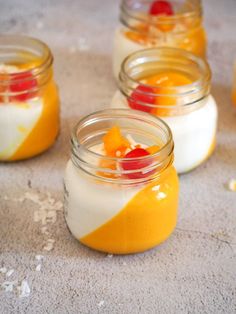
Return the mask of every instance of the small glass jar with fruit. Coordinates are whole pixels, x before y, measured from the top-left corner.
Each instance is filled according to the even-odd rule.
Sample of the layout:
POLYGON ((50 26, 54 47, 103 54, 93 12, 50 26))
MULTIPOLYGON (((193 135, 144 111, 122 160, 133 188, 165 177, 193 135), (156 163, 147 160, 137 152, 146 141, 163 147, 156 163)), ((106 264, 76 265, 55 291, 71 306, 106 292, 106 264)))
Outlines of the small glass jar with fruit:
POLYGON ((175 160, 174 164, 178 173, 185 173, 195 168, 206 160, 212 153, 215 147, 216 139, 217 118, 218 114, 217 107, 214 98, 210 95, 211 77, 210 69, 206 61, 184 50, 175 48, 152 48, 133 53, 123 62, 120 73, 118 82, 119 90, 115 94, 111 102, 111 107, 116 108, 129 108, 153 114, 163 119, 171 128, 175 145, 175 160))
POLYGON ((53 65, 53 57, 51 52, 47 45, 36 39, 23 36, 10 36, 0 36, 0 160, 5 161, 12 161, 25 159, 36 155, 46 150, 54 143, 59 131, 59 102, 58 91, 53 76, 52 63, 53 65))
POLYGON ((124 254, 141 252, 151 248, 166 240, 174 230, 176 224, 178 199, 178 178, 173 165, 173 150, 174 146, 170 129, 163 121, 151 115, 138 111, 122 109, 114 109, 97 112, 81 119, 73 130, 71 141, 72 145, 71 158, 67 164, 64 181, 65 201, 65 216, 67 224, 71 232, 82 244, 99 251, 117 254, 124 254))
POLYGON ((125 0, 121 1, 120 18, 121 25, 117 27, 114 38, 113 61, 113 73, 117 79, 122 61, 130 54, 136 51, 153 47, 174 47, 184 49, 193 53, 199 56, 204 57, 206 53, 206 37, 202 22, 202 9, 200 0, 170 0, 166 1, 154 0, 125 0))

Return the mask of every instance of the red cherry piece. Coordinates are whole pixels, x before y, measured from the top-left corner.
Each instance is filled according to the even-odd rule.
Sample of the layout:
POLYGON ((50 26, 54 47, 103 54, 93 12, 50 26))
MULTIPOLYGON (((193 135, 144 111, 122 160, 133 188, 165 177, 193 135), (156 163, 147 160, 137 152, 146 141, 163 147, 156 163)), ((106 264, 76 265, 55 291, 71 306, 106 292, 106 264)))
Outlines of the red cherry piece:
MULTIPOLYGON (((146 167, 150 165, 152 161, 148 160, 136 160, 132 162, 132 160, 130 161, 123 161, 121 164, 122 168, 125 170, 138 170, 146 167)), ((124 158, 131 158, 129 159, 135 158, 142 157, 150 155, 150 153, 144 149, 142 148, 136 148, 126 154, 124 158)), ((151 171, 146 173, 138 172, 127 174, 127 176, 129 179, 133 179, 144 178, 150 175, 150 174, 151 171)))
POLYGON ((155 104, 155 96, 145 94, 148 93, 154 93, 153 89, 150 87, 142 85, 139 85, 132 93, 130 97, 128 100, 129 107, 133 109, 142 111, 146 112, 150 112, 152 111, 152 107, 147 106, 140 103, 141 102, 145 104, 155 104))
POLYGON ((10 84, 10 91, 16 93, 25 91, 25 93, 18 95, 10 97, 12 99, 10 100, 25 101, 35 96, 35 93, 30 92, 30 90, 38 86, 37 82, 38 81, 32 77, 34 76, 30 73, 20 73, 12 77, 13 80, 10 84), (13 81, 15 80, 17 80, 18 81, 13 81))
POLYGON ((167 1, 161 1, 157 0, 159 1, 154 1, 151 6, 149 12, 152 15, 169 15, 169 16, 174 14, 174 12, 171 3, 170 3, 167 1))

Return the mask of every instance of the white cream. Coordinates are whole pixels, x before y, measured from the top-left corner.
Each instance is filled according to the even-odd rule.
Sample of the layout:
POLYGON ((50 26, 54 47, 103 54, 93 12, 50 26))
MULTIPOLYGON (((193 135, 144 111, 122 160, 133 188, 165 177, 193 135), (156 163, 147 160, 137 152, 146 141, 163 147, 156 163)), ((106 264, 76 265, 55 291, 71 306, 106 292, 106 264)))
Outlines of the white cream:
POLYGON ((28 100, 24 103, 20 102, 0 103, 0 160, 7 160, 11 158, 17 150, 23 143, 29 135, 39 119, 42 113, 43 107, 43 100, 39 98, 28 100))
POLYGON ((122 63, 127 56, 134 52, 153 47, 170 46, 175 46, 178 44, 177 43, 174 39, 171 33, 166 33, 160 32, 157 37, 158 37, 158 46, 156 43, 148 42, 144 44, 136 43, 138 42, 133 41, 126 36, 124 27, 118 27, 115 32, 114 38, 113 49, 113 73, 115 78, 118 79, 119 74, 121 66, 122 63))
MULTIPOLYGON (((186 114, 167 117, 161 117, 169 126, 171 128, 175 145, 175 154, 174 165, 178 173, 184 173, 189 171, 201 164, 208 156, 211 148, 215 140, 217 124, 217 109, 214 97, 210 96, 207 99, 205 104, 199 108, 191 112, 186 114)), ((126 98, 117 90, 111 102, 111 108, 129 108, 126 98)))
POLYGON ((87 235, 103 225, 117 215, 142 187, 129 187, 125 188, 113 183, 111 184, 100 181, 90 177, 72 163, 72 161, 69 161, 66 168, 64 180, 65 188, 65 215, 68 226, 74 236, 79 239, 87 235))
POLYGON ((113 73, 116 79, 117 79, 119 74, 121 65, 124 59, 130 54, 136 51, 148 48, 148 46, 144 46, 137 43, 133 41, 126 37, 123 30, 120 27, 116 29, 114 38, 113 51, 113 73))

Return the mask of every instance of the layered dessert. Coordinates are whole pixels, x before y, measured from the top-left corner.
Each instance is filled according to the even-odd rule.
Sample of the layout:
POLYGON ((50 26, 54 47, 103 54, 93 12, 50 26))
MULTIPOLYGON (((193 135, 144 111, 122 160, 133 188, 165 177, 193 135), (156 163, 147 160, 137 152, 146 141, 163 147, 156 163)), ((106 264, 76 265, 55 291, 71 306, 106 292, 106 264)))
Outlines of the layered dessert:
POLYGON ((201 1, 193 0, 162 1, 158 0, 151 1, 135 0, 130 1, 124 0, 121 5, 121 14, 120 16, 121 24, 115 31, 113 55, 113 73, 117 79, 122 61, 130 54, 143 49, 155 47, 174 47, 184 49, 204 58, 206 51, 206 38, 204 29, 202 25, 202 16, 201 1))
POLYGON ((59 102, 57 89, 53 80, 51 68, 42 70, 43 60, 33 54, 27 53, 21 54, 17 52, 12 60, 12 55, 3 57, 1 55, 1 51, 4 47, 0 41, 0 160, 5 161, 10 161, 19 160, 31 157, 40 153, 50 147, 54 142, 59 130, 59 102), (1 62, 4 58, 5 62, 1 62))
MULTIPOLYGON (((123 130, 118 125, 114 125, 102 136, 101 143, 89 146, 89 153, 87 157, 81 155, 77 161, 73 158, 67 164, 65 176, 65 215, 68 226, 73 235, 82 243, 91 248, 108 253, 123 254, 139 252, 152 248, 165 240, 172 232, 176 224, 178 196, 178 179, 170 158, 164 167, 159 164, 165 144, 158 139, 149 146, 123 130), (85 157, 88 163, 93 163, 93 176, 87 167, 81 164, 81 160, 85 161, 85 157)), ((135 122, 131 127, 135 127, 135 122)))
POLYGON ((195 168, 208 158, 213 152, 216 142, 217 112, 216 104, 213 98, 209 93, 209 68, 203 60, 199 60, 200 69, 197 69, 197 63, 195 57, 191 60, 182 55, 183 53, 179 50, 176 51, 169 48, 159 48, 161 49, 148 50, 131 55, 126 61, 123 68, 124 72, 120 73, 120 79, 119 84, 120 90, 116 92, 111 102, 111 108, 129 108, 150 113, 162 118, 169 126, 172 130, 175 146, 175 159, 174 164, 178 173, 185 173, 195 168), (202 72, 205 68, 204 77, 202 72))

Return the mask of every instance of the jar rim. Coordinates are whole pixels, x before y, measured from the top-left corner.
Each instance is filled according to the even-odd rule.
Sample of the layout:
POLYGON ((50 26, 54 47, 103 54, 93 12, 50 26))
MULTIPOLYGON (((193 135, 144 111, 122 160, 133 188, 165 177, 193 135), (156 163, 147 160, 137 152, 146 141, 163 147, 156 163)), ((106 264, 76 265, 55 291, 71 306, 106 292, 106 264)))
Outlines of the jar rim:
MULTIPOLYGON (((121 163, 124 162, 131 161, 131 158, 124 158, 105 156, 101 154, 97 153, 86 147, 86 145, 78 139, 78 132, 82 130, 84 127, 89 125, 89 123, 95 123, 99 121, 99 116, 102 120, 104 117, 121 118, 130 118, 137 117, 141 122, 148 123, 154 127, 156 122, 156 127, 161 127, 164 131, 166 135, 167 139, 161 148, 156 153, 141 157, 132 158, 132 161, 141 161, 155 160, 155 158, 159 158, 160 163, 169 156, 171 160, 170 159, 171 164, 173 161, 173 157, 170 157, 173 155, 174 145, 171 131, 168 125, 164 121, 159 118, 149 114, 134 110, 126 109, 104 109, 90 114, 80 119, 73 129, 71 134, 72 154, 72 161, 77 165, 82 162, 83 164, 83 159, 80 159, 79 152, 80 150, 80 154, 84 153, 89 156, 107 161, 112 161, 121 163)), ((110 182, 114 182, 118 180, 104 178, 99 176, 99 179, 110 182)), ((112 170, 107 172, 115 174, 119 174, 121 170, 112 170)), ((131 173, 138 172, 138 169, 131 171, 123 171, 123 173, 131 173)), ((92 166, 92 168, 98 169, 98 166, 92 166)), ((101 168, 100 170, 104 172, 104 168, 101 168)), ((141 179, 140 182, 144 182, 141 179)), ((155 167, 152 165, 153 169, 155 167)))
MULTIPOLYGON (((179 48, 167 47, 156 47, 154 48, 149 48, 133 52, 124 59, 121 65, 118 83, 119 88, 124 95, 128 97, 130 92, 134 92, 136 84, 146 87, 150 87, 156 92, 152 93, 148 92, 142 94, 156 97, 169 95, 167 97, 185 97, 197 95, 191 102, 180 104, 176 104, 175 107, 182 107, 191 105, 208 96, 210 91, 211 73, 210 67, 207 61, 185 50, 179 48), (135 65, 144 64, 154 61, 163 66, 163 59, 171 57, 172 59, 175 55, 176 60, 180 60, 180 56, 184 61, 190 61, 200 69, 202 75, 191 83, 178 86, 165 87, 156 85, 152 85, 140 82, 140 80, 131 76, 127 72, 129 64, 135 60, 135 65), (165 92, 161 93, 160 90, 165 92), (145 56, 147 60, 145 62, 145 56)), ((162 105, 150 104, 146 103, 147 106, 153 108, 166 108, 169 106, 162 105)))
MULTIPOLYGON (((22 80, 21 76, 26 73, 33 72, 34 77, 41 75, 41 74, 49 69, 53 63, 53 57, 50 49, 47 44, 40 40, 36 38, 29 36, 13 34, 9 34, 11 35, 0 35, 0 54, 1 52, 1 48, 6 47, 10 48, 19 47, 16 45, 22 45, 22 47, 22 48, 31 49, 29 50, 32 54, 32 45, 34 44, 36 48, 41 48, 43 52, 43 58, 42 58, 40 63, 31 68, 28 68, 19 72, 15 72, 11 73, 11 76, 14 76, 14 80, 17 82, 18 78, 21 82, 22 80)), ((1 76, 4 80, 4 76, 8 82, 12 78, 9 78, 9 74, 7 74, 1 73, 1 76)))
MULTIPOLYGON (((121 13, 120 18, 121 22, 128 27, 134 29, 135 31, 135 28, 130 25, 128 21, 129 19, 134 20, 138 22, 152 25, 156 26, 157 24, 162 25, 176 23, 178 20, 183 18, 187 19, 196 19, 201 17, 202 15, 202 1, 200 0, 194 0, 194 4, 193 1, 189 1, 189 3, 191 7, 192 8, 187 11, 179 12, 172 15, 164 15, 165 19, 163 19, 163 15, 160 15, 152 16, 152 19, 150 19, 150 14, 145 14, 141 16, 133 10, 132 9, 130 2, 132 3, 133 2, 129 0, 123 0, 121 1, 120 10, 121 13)), ((143 4, 141 3, 146 4, 150 2, 150 4, 154 1, 150 0, 138 0, 140 1, 135 0, 134 2, 137 8, 137 1, 140 5, 143 4)))

